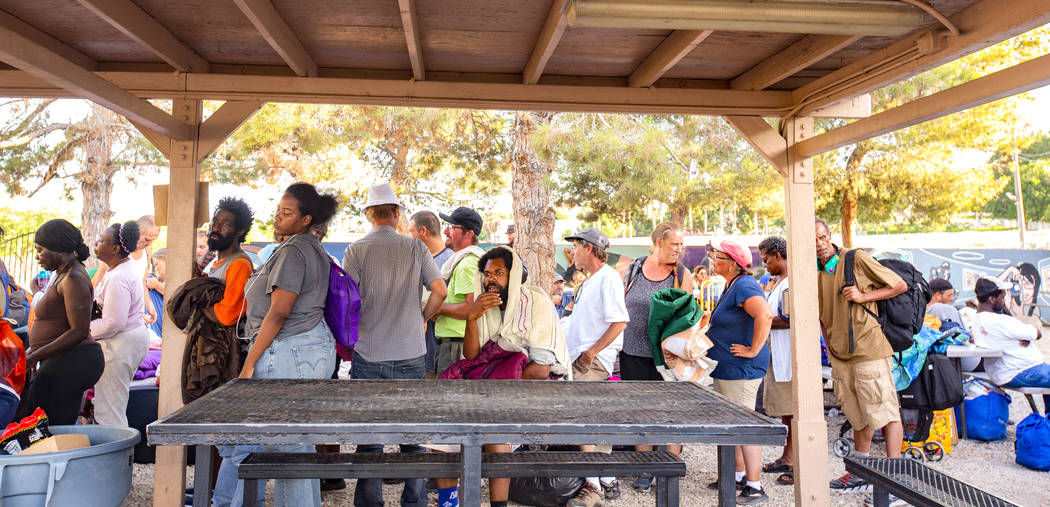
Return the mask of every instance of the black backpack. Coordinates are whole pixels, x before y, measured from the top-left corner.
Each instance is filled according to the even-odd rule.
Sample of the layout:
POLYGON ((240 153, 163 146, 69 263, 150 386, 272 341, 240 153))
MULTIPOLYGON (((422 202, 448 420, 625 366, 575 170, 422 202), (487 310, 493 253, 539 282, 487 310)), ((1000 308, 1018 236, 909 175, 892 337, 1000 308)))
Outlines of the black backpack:
MULTIPOLYGON (((920 332, 925 316, 926 307, 932 297, 932 292, 923 276, 911 263, 896 259, 883 259, 878 262, 898 275, 906 282, 908 290, 894 297, 877 302, 878 315, 862 305, 863 310, 877 319, 887 340, 895 353, 909 349, 914 342, 914 336, 920 332)), ((844 257, 844 287, 856 285, 854 270, 856 250, 849 250, 844 257)), ((849 352, 854 353, 854 336, 852 320, 852 307, 854 303, 850 302, 849 352)))
POLYGON ((900 404, 902 408, 910 408, 924 410, 942 410, 956 406, 964 401, 964 392, 960 373, 952 360, 943 354, 929 353, 921 370, 909 387, 900 392, 900 404))

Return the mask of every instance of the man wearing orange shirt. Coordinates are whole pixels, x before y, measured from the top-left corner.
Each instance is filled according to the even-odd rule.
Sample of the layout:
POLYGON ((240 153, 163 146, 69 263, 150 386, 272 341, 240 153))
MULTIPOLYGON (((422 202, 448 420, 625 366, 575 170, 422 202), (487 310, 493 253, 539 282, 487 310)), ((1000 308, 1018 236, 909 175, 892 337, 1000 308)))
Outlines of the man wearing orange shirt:
MULTIPOLYGON (((228 326, 234 326, 244 312, 244 291, 247 280, 253 272, 253 266, 249 257, 240 247, 252 225, 253 213, 243 200, 231 196, 220 200, 213 217, 207 236, 208 250, 216 252, 215 258, 204 270, 206 275, 223 279, 226 283, 223 299, 204 313, 215 322, 228 326)), ((222 460, 213 494, 213 507, 240 506, 243 493, 243 481, 238 480, 236 467, 249 453, 261 450, 258 446, 218 446, 222 460)), ((257 498, 265 498, 264 491, 259 491, 257 498)), ((266 484, 260 483, 260 490, 264 490, 266 484)))

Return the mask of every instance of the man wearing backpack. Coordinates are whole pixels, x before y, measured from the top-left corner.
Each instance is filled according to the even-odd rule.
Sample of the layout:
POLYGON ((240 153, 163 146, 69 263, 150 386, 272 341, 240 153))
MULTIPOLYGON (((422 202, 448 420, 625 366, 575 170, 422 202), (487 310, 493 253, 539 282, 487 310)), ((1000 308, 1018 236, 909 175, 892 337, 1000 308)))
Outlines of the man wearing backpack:
MULTIPOLYGON (((883 332, 879 319, 873 315, 878 311, 875 302, 892 298, 907 291, 907 283, 899 276, 878 262, 868 253, 859 249, 852 252, 855 285, 846 286, 845 260, 847 252, 832 244, 827 222, 816 220, 816 251, 818 259, 818 304, 821 327, 828 345, 835 394, 842 406, 842 410, 853 427, 855 454, 863 457, 869 454, 874 431, 881 428, 885 437, 887 457, 899 457, 903 432, 898 401, 891 373, 893 349, 883 332)), ((831 489, 843 491, 870 491, 871 484, 847 473, 830 484, 831 489)))

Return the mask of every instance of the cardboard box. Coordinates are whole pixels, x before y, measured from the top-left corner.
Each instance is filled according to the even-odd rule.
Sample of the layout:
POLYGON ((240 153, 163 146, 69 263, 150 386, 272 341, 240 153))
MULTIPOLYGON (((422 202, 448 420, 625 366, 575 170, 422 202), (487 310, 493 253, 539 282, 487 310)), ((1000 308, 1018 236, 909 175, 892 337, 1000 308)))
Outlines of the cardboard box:
POLYGON ((18 454, 18 456, 32 455, 78 449, 90 446, 90 442, 88 436, 84 434, 61 434, 52 436, 40 441, 18 454))

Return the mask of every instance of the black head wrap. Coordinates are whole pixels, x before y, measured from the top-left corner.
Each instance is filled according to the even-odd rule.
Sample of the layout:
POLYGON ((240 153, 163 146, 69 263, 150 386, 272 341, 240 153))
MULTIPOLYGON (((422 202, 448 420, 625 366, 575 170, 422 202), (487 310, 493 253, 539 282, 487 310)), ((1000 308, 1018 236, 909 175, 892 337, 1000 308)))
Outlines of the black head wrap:
POLYGON ((80 230, 64 219, 53 219, 40 226, 36 232, 34 239, 35 243, 55 252, 71 252, 75 254, 78 260, 83 261, 89 257, 90 251, 84 242, 80 230))

